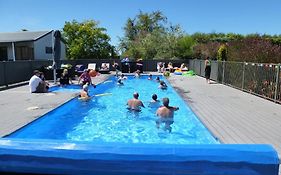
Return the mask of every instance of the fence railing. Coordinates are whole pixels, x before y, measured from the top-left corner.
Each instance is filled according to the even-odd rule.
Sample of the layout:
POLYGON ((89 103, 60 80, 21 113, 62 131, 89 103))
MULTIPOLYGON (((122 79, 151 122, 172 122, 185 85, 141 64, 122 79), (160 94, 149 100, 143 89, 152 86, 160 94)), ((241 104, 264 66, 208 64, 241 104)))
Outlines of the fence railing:
MULTIPOLYGON (((26 61, 16 61, 0 62, 0 86, 7 86, 11 84, 17 83, 29 80, 32 75, 33 71, 36 69, 41 69, 42 67, 46 67, 52 65, 52 60, 39 61, 39 60, 30 60, 26 61)), ((73 66, 80 64, 87 66, 90 63, 96 63, 96 67, 100 67, 102 63, 108 63, 113 64, 113 62, 118 62, 120 65, 120 59, 80 59, 76 60, 60 60, 60 64, 70 64, 73 66)), ((164 63, 172 62, 174 65, 180 67, 181 63, 186 62, 187 64, 187 60, 143 60, 143 71, 156 71, 157 69, 157 63, 160 62, 166 62, 164 63)), ((112 66, 110 66, 110 70, 114 70, 112 66)))
MULTIPOLYGON (((238 62, 218 61, 211 61, 211 79, 220 83, 234 87, 253 94, 272 100, 276 102, 281 103, 281 70, 280 72, 281 64, 257 63, 238 62)), ((199 60, 195 59, 189 61, 189 68, 195 71, 197 75, 204 77, 205 72, 204 67, 204 60, 199 60)))

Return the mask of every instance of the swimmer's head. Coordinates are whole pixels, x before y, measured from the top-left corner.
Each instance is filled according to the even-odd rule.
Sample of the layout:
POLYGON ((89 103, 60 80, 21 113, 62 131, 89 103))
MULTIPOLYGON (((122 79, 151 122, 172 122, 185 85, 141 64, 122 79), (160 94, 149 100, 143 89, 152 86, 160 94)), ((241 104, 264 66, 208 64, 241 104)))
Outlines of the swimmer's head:
POLYGON ((157 100, 157 96, 158 95, 154 94, 152 95, 152 99, 156 101, 157 100))
POLYGON ((133 95, 134 98, 137 99, 138 99, 139 95, 136 91, 133 95))
POLYGON ((166 107, 170 106, 169 105, 169 98, 163 98, 163 105, 166 107))

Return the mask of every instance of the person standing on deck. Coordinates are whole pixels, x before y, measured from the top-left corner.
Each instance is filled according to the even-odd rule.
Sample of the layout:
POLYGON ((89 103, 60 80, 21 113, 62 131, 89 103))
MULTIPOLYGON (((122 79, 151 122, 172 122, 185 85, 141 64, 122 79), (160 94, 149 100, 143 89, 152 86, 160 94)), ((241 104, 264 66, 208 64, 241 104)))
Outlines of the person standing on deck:
POLYGON ((211 68, 211 63, 209 59, 209 57, 207 57, 205 61, 205 74, 206 82, 210 84, 210 80, 211 68))

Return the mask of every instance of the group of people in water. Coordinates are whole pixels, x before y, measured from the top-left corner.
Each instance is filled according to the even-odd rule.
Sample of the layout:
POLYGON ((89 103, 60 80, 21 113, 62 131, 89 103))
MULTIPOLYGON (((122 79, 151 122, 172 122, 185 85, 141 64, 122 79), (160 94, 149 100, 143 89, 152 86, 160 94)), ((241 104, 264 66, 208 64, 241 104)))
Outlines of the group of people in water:
MULTIPOLYGON (((163 98, 163 105, 161 106, 160 102, 157 98, 157 94, 153 94, 152 99, 149 104, 149 107, 158 108, 156 114, 158 118, 155 123, 158 129, 163 122, 165 125, 165 130, 171 131, 171 126, 170 126, 173 122, 174 111, 178 110, 180 108, 176 107, 169 106, 169 98, 163 98)), ((43 73, 35 69, 34 74, 29 81, 30 91, 32 93, 43 93, 48 92, 49 84, 45 80, 43 73)), ((95 70, 95 72, 89 72, 92 70, 85 70, 78 79, 78 84, 82 85, 82 89, 78 98, 82 100, 87 100, 91 98, 89 94, 89 86, 92 85, 95 87, 95 84, 92 83, 91 77, 94 77, 89 73, 96 74, 93 76, 98 76, 98 70, 95 70)), ((129 99, 127 103, 127 108, 134 111, 139 112, 144 105, 140 99, 139 101, 139 93, 135 92, 132 99, 129 99)), ((59 80, 61 86, 68 85, 73 83, 67 69, 65 69, 62 73, 59 80)), ((159 88, 164 90, 168 87, 166 83, 160 79, 159 75, 154 80, 152 74, 149 74, 147 79, 159 83, 159 88)), ((117 73, 117 85, 124 85, 123 81, 128 79, 124 74, 118 75, 117 73)), ((141 78, 141 73, 138 69, 135 73, 134 78, 141 78)))

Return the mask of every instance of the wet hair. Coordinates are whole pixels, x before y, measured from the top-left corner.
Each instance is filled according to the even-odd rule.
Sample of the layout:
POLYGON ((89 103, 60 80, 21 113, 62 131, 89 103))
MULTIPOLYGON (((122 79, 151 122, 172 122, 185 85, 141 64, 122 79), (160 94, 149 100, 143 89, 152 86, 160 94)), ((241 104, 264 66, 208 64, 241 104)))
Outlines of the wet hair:
POLYGON ((133 95, 134 98, 138 99, 139 95, 136 91, 133 95))
POLYGON ((160 81, 160 85, 165 86, 166 86, 166 83, 164 81, 160 81))
POLYGON ((157 96, 158 95, 154 94, 152 95, 152 99, 156 101, 157 100, 157 96))
POLYGON ((152 74, 149 74, 149 77, 152 77, 152 74))
POLYGON ((121 77, 124 77, 124 74, 121 74, 121 77))
POLYGON ((167 98, 163 98, 163 105, 166 107, 170 106, 169 105, 169 98, 165 97, 167 98))

